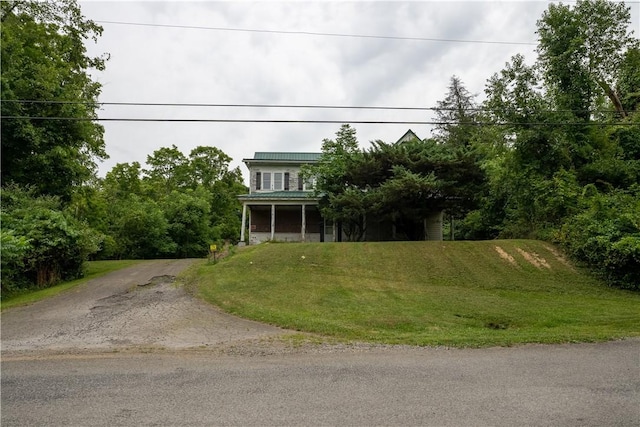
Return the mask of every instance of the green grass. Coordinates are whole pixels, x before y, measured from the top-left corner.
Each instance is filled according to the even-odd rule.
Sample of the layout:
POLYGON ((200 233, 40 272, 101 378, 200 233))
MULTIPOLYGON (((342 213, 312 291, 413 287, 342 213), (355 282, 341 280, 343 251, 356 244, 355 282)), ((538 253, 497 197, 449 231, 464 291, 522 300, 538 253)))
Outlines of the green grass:
POLYGON ((508 345, 533 342, 548 343, 609 340, 640 335, 640 294, 611 288, 563 260, 551 246, 538 241, 522 240, 504 240, 479 242, 405 242, 371 243, 265 244, 244 249, 215 265, 203 264, 192 271, 193 280, 203 298, 229 312, 245 317, 300 331, 320 334, 340 340, 419 345, 477 346, 508 345), (538 267, 526 259, 534 259, 538 256, 538 267))
POLYGON ((54 296, 60 293, 84 283, 90 280, 104 275, 113 271, 125 268, 140 262, 136 260, 120 260, 116 261, 92 261, 86 262, 85 269, 85 277, 78 279, 61 283, 55 286, 38 290, 31 290, 9 295, 3 295, 0 302, 2 310, 12 307, 30 304, 43 299, 54 296))

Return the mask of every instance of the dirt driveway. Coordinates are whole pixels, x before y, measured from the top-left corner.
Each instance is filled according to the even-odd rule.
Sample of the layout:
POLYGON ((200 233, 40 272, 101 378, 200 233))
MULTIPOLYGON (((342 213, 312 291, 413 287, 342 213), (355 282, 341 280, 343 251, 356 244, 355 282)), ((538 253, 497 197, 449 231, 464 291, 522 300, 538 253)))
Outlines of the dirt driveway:
POLYGON ((192 264, 195 260, 155 260, 144 262, 90 281, 58 296, 29 305, 4 311, 1 316, 2 348, 3 357, 28 353, 77 353, 99 351, 145 350, 162 349, 175 350, 193 348, 203 349, 277 336, 286 332, 281 329, 228 315, 188 294, 183 287, 175 283, 175 276, 192 264))

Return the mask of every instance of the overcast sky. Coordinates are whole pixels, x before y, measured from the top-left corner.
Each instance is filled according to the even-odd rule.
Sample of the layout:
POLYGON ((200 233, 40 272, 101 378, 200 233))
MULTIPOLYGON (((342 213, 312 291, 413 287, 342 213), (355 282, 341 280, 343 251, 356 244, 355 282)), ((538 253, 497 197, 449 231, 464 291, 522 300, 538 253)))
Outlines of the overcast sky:
MULTIPOLYGON (((456 74, 480 102, 486 80, 517 53, 524 54, 529 64, 535 62, 536 22, 550 3, 543 1, 424 1, 284 2, 84 1, 80 2, 83 14, 103 26, 104 32, 98 43, 87 46, 91 55, 110 53, 106 70, 93 75, 103 85, 101 102, 232 104, 431 107, 444 98, 450 78, 456 74), (382 37, 352 37, 306 34, 302 32, 376 36, 382 37), (451 40, 460 41, 412 40, 408 38, 451 40), (208 28, 177 28, 172 26, 208 28)), ((320 151, 322 139, 333 138, 340 124, 104 122, 106 149, 110 158, 98 166, 101 177, 118 163, 139 161, 142 165, 153 151, 174 144, 186 155, 197 145, 214 145, 233 158, 232 167, 240 166, 245 177, 247 172, 241 160, 253 156, 254 151, 320 151)), ((431 111, 327 110, 208 107, 106 106, 98 113, 105 118, 258 119, 364 121, 428 121, 434 118, 431 111)), ((385 124, 354 124, 361 147, 368 147, 371 140, 395 141, 410 128, 423 139, 432 135, 429 125, 385 124)), ((640 17, 638 1, 630 3, 637 37, 640 17)))

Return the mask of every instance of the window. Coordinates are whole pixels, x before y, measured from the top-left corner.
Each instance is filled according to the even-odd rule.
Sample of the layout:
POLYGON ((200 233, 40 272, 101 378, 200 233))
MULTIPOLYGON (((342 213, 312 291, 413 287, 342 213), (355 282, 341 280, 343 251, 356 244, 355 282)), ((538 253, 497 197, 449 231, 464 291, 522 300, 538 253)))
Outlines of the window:
POLYGON ((271 174, 270 172, 267 172, 263 173, 263 189, 268 190, 272 189, 271 188, 271 174))
POLYGON ((285 172, 284 175, 284 189, 285 191, 289 191, 290 189, 290 176, 289 172, 285 172))
POLYGON ((302 191, 303 189, 303 178, 301 174, 298 174, 298 191, 302 191))
POLYGON ((256 172, 256 190, 260 190, 261 188, 261 172, 256 172))
POLYGON ((274 175, 274 190, 282 190, 283 186, 283 173, 279 172, 275 172, 274 175))

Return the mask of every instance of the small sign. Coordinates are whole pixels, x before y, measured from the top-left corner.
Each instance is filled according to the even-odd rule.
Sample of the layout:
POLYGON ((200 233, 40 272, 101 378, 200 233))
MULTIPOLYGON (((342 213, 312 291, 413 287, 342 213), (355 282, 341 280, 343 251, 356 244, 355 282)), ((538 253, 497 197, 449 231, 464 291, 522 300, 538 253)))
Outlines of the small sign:
POLYGON ((217 250, 217 245, 213 244, 211 244, 210 247, 210 251, 212 252, 216 252, 217 250))

